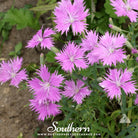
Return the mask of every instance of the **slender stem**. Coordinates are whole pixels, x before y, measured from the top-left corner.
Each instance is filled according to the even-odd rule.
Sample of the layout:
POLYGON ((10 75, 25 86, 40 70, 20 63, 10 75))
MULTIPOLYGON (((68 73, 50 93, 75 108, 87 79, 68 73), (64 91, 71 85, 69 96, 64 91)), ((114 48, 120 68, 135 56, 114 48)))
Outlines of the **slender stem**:
POLYGON ((12 8, 14 8, 15 4, 15 0, 13 0, 12 8))
POLYGON ((95 15, 93 14, 96 10, 94 0, 91 0, 91 24, 92 22, 92 21, 95 15))
MULTIPOLYGON (((132 98, 131 96, 128 102, 128 108, 132 107, 132 98)), ((129 110, 128 113, 128 117, 131 121, 131 116, 132 110, 129 110)), ((129 124, 128 122, 127 127, 129 124)))
MULTIPOLYGON (((120 103, 122 115, 123 117, 121 118, 123 118, 125 114, 126 100, 126 96, 123 90, 120 91, 122 91, 121 104, 120 103)), ((122 123, 122 129, 124 129, 125 125, 124 123, 126 122, 122 123)))
POLYGON ((125 114, 126 112, 126 95, 124 91, 122 89, 122 95, 121 99, 122 97, 121 101, 122 99, 121 110, 122 114, 125 114))

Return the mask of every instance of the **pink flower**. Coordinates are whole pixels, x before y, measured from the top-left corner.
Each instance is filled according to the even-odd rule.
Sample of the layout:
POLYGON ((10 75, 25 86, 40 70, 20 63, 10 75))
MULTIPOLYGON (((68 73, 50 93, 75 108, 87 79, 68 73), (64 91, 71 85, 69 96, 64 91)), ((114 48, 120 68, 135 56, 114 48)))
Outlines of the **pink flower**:
POLYGON ((136 57, 136 62, 138 62, 138 57, 136 57))
POLYGON ((58 88, 62 82, 63 81, 63 77, 61 75, 57 75, 57 72, 55 72, 52 74, 51 75, 48 71, 48 67, 47 69, 45 65, 43 66, 41 66, 40 69, 37 74, 38 74, 41 79, 35 78, 29 81, 28 81, 30 89, 31 90, 35 92, 33 93, 36 97, 36 100, 39 100, 39 102, 45 102, 43 101, 48 100, 52 102, 56 102, 56 101, 58 102, 61 98, 61 96, 58 88))
POLYGON ((98 42, 98 34, 96 34, 96 32, 91 31, 87 33, 89 34, 86 35, 86 39, 82 39, 82 43, 80 45, 82 46, 82 50, 85 52, 89 52, 86 57, 88 58, 89 64, 93 65, 93 63, 98 62, 99 62, 98 55, 94 54, 93 51, 96 46, 97 48, 98 42))
POLYGON ((69 42, 68 45, 65 46, 64 50, 59 53, 55 54, 58 56, 55 57, 59 62, 61 65, 63 70, 73 72, 71 71, 75 69, 74 66, 78 67, 79 69, 81 68, 85 69, 83 68, 87 68, 87 66, 85 62, 83 57, 84 53, 82 49, 78 46, 74 46, 76 45, 72 42, 73 43, 69 42))
POLYGON ((82 39, 82 43, 79 45, 81 45, 83 50, 84 50, 84 52, 93 50, 95 46, 96 47, 98 43, 98 34, 96 34, 96 32, 91 31, 89 32, 88 32, 85 39, 82 39))
POLYGON ((112 64, 112 62, 115 66, 117 62, 124 62, 123 59, 126 59, 126 55, 124 55, 125 52, 121 49, 125 43, 126 42, 126 38, 125 38, 121 35, 122 36, 118 35, 119 36, 115 35, 110 35, 107 31, 104 36, 102 36, 98 45, 98 47, 95 47, 92 53, 94 55, 103 62, 103 66, 104 65, 106 64, 111 66, 112 64))
POLYGON ((53 41, 51 35, 55 34, 55 33, 52 29, 48 28, 44 30, 44 33, 42 33, 42 29, 39 30, 28 43, 29 44, 25 47, 29 48, 33 48, 39 45, 40 44, 41 44, 40 47, 42 48, 46 48, 50 49, 53 45, 54 42, 53 41))
POLYGON ((40 101, 36 99, 36 98, 31 100, 30 101, 31 104, 30 105, 32 109, 33 110, 34 110, 39 114, 38 119, 44 121, 45 117, 47 120, 48 116, 50 119, 51 116, 55 116, 60 113, 62 112, 59 110, 60 105, 58 105, 47 100, 46 100, 42 102, 38 102, 40 101))
POLYGON ((65 91, 63 91, 63 95, 65 95, 65 96, 70 98, 73 97, 73 100, 77 102, 77 104, 81 104, 83 99, 87 96, 91 94, 89 93, 93 92, 89 90, 87 86, 84 87, 85 84, 80 80, 77 81, 75 85, 74 81, 70 80, 72 81, 65 81, 66 86, 65 87, 65 91))
POLYGON ((129 17, 131 22, 136 22, 137 21, 138 13, 134 10, 138 10, 138 0, 126 0, 126 2, 125 2, 122 0, 109 0, 111 1, 111 5, 113 6, 116 11, 115 14, 116 12, 117 16, 128 16, 129 17))
POLYGON ((137 54, 138 52, 138 50, 136 48, 132 48, 131 50, 132 54, 137 54))
POLYGON ((48 70, 45 65, 41 65, 40 70, 38 70, 38 73, 37 73, 41 79, 41 80, 37 78, 31 79, 33 80, 28 81, 30 89, 31 90, 33 91, 34 99, 30 100, 31 104, 29 105, 33 108, 32 109, 36 111, 39 115, 38 119, 43 120, 46 118, 50 117, 52 115, 54 116, 60 113, 60 110, 58 109, 60 106, 54 103, 59 101, 61 98, 61 96, 58 88, 62 82, 63 81, 63 77, 61 75, 57 75, 57 72, 55 72, 52 74, 49 73, 48 70))
POLYGON ((137 93, 135 101, 135 105, 137 105, 138 107, 138 95, 137 93))
POLYGON ((60 0, 62 1, 58 3, 58 7, 56 7, 54 11, 54 15, 56 16, 55 18, 56 28, 58 31, 59 33, 61 30, 62 35, 65 31, 66 32, 66 36, 69 29, 71 25, 72 29, 74 35, 78 33, 84 32, 85 29, 86 31, 86 26, 87 24, 85 22, 86 18, 88 15, 88 8, 85 12, 85 7, 83 1, 84 0, 74 0, 74 3, 72 4, 71 0, 60 0))
POLYGON ((113 27, 113 25, 112 24, 107 25, 110 26, 108 27, 112 29, 113 27))
POLYGON ((15 59, 11 60, 6 63, 5 61, 2 61, 2 63, 0 63, 0 81, 1 83, 5 83, 7 81, 11 80, 10 86, 11 85, 12 85, 18 88, 19 83, 22 81, 27 79, 27 75, 25 69, 21 70, 22 61, 23 59, 18 57, 15 59))
POLYGON ((115 96, 116 98, 119 97, 120 99, 121 93, 121 88, 123 89, 126 94, 133 93, 131 94, 135 94, 136 89, 134 85, 134 81, 131 81, 131 79, 132 73, 126 70, 128 69, 125 69, 124 72, 121 70, 116 71, 118 70, 116 69, 110 69, 109 71, 109 75, 108 73, 106 78, 105 76, 105 80, 104 78, 103 82, 100 83, 100 86, 104 88, 105 92, 107 92, 109 97, 111 98, 109 99, 113 99, 115 96))

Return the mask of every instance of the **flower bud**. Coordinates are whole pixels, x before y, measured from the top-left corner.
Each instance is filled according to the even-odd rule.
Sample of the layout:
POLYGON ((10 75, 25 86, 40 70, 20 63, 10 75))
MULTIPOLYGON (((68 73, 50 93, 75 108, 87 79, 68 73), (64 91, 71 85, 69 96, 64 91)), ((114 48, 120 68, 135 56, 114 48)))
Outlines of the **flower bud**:
POLYGON ((40 55, 40 65, 44 65, 44 54, 42 52, 40 55))
POLYGON ((136 48, 132 48, 131 51, 132 54, 137 54, 138 52, 138 50, 136 48))
POLYGON ((136 57, 136 61, 138 62, 138 57, 136 57))
POLYGON ((60 51, 55 47, 51 47, 51 51, 55 52, 53 53, 58 53, 60 51))
POLYGON ((112 24, 109 24, 109 27, 113 30, 117 31, 118 32, 122 32, 122 29, 112 24))
POLYGON ((133 47, 129 41, 125 41, 127 42, 125 43, 128 48, 132 49, 133 47))

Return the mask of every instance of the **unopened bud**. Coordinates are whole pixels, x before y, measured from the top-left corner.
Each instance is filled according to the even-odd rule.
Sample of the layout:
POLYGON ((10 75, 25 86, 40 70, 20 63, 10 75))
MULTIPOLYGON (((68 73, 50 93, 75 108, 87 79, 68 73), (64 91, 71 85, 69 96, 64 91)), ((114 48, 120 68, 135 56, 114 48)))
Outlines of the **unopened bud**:
POLYGON ((137 54, 138 52, 138 50, 136 48, 132 48, 131 51, 132 54, 137 54))
POLYGON ((113 30, 117 31, 118 32, 122 32, 122 29, 112 24, 109 24, 109 27, 113 30))
POLYGON ((128 48, 132 49, 133 47, 129 41, 125 41, 127 42, 125 43, 128 48))
POLYGON ((112 18, 109 18, 109 23, 112 24, 113 24, 113 22, 112 18))
POLYGON ((98 77, 97 80, 99 82, 103 80, 103 78, 102 77, 98 77))
POLYGON ((55 53, 58 53, 60 51, 55 47, 51 47, 51 51, 55 53))
POLYGON ((134 68, 129 68, 128 71, 132 73, 134 72, 134 68))
POLYGON ((136 61, 138 62, 138 57, 136 57, 136 61))
POLYGON ((113 29, 111 28, 113 27, 112 24, 109 24, 109 28, 113 29))
POLYGON ((44 54, 42 52, 40 55, 40 65, 44 65, 44 54))

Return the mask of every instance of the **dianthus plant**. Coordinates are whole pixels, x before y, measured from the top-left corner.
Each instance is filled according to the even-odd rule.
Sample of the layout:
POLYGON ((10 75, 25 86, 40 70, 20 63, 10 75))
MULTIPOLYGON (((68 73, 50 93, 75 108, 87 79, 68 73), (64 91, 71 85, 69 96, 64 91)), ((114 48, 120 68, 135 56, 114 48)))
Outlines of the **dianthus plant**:
MULTIPOLYGON (((130 110, 132 110, 138 105, 137 84, 137 74, 136 72, 138 55, 138 51, 136 43, 136 36, 134 35, 137 25, 134 24, 137 20, 138 0, 110 0, 110 4, 113 6, 116 15, 120 17, 124 16, 128 16, 130 20, 129 25, 130 30, 125 31, 114 24, 114 23, 110 17, 110 21, 109 28, 102 33, 97 31, 99 29, 88 29, 87 17, 89 19, 91 10, 86 8, 85 0, 61 0, 56 6, 53 12, 53 21, 55 26, 52 28, 42 28, 36 32, 28 42, 26 48, 36 48, 47 49, 46 53, 46 59, 44 51, 40 56, 40 68, 38 65, 36 70, 32 73, 28 72, 24 69, 22 67, 23 58, 18 57, 7 61, 2 61, 0 64, 0 80, 1 84, 10 81, 10 85, 17 87, 25 81, 32 95, 32 99, 30 99, 30 108, 38 113, 38 119, 43 121, 46 119, 56 115, 65 113, 66 105, 70 102, 69 108, 74 108, 68 111, 74 110, 73 114, 79 107, 79 111, 84 108, 95 110, 95 108, 100 109, 96 103, 100 102, 101 97, 106 99, 106 101, 110 101, 110 104, 116 103, 120 104, 123 116, 127 116, 127 111, 130 118, 131 114, 130 110), (61 49, 58 49, 55 41, 59 35, 65 40, 61 40, 61 49), (97 101, 94 105, 92 101, 97 101), (68 32, 71 36, 68 37, 68 32), (52 58, 49 63, 49 58, 52 58), (127 103, 130 108, 127 108, 127 103), (50 51, 48 55, 47 51, 50 51), (94 98, 96 94, 97 98, 94 98), (125 101, 129 99, 129 102, 125 101), (131 106, 134 105, 134 108, 131 106)), ((105 117, 108 116, 105 112, 106 108, 102 108, 105 117)), ((95 114, 101 115, 100 110, 95 114)), ((114 115, 110 111, 109 115, 113 116, 114 115)))

